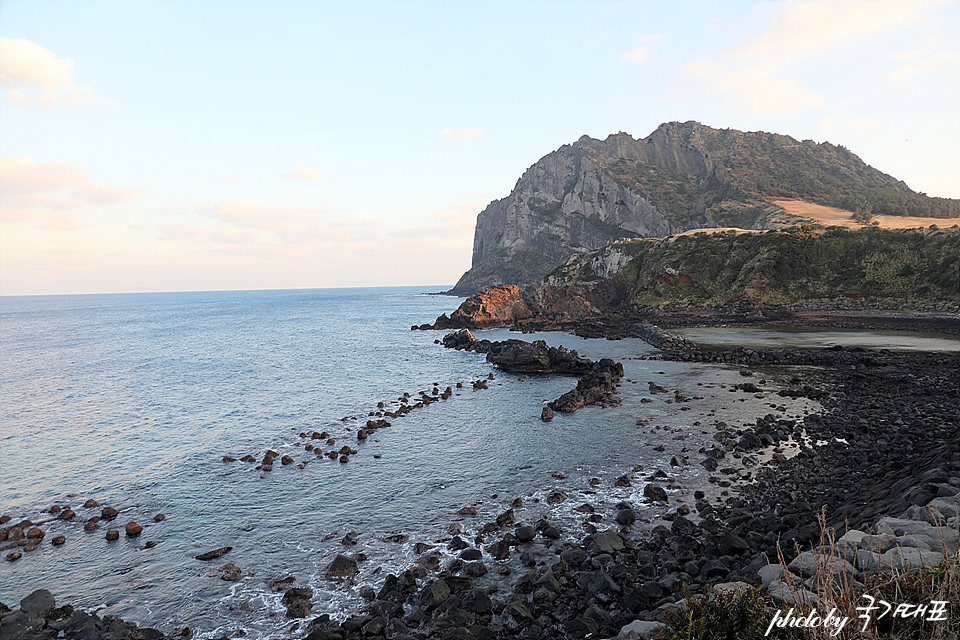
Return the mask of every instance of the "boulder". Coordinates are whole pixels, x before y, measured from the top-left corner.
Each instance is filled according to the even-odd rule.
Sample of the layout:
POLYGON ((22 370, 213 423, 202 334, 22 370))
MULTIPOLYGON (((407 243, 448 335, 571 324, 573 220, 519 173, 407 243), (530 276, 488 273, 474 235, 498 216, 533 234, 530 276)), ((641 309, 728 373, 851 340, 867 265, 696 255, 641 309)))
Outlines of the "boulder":
POLYGON ((333 561, 328 566, 325 572, 326 578, 338 578, 354 576, 358 573, 358 565, 355 559, 342 554, 337 554, 333 561))
POLYGON ((655 502, 668 502, 668 497, 666 491, 657 484, 649 483, 644 488, 644 497, 645 497, 655 502))

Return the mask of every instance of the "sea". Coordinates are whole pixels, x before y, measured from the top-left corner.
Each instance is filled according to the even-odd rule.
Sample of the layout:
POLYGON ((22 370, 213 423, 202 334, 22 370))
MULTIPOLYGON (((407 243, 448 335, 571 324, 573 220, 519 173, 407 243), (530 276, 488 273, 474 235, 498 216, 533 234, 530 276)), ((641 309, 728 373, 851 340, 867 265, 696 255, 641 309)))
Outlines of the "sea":
MULTIPOLYGON (((717 422, 744 426, 767 414, 798 419, 820 407, 811 400, 778 397, 775 392, 791 377, 814 374, 797 366, 763 373, 764 394, 732 393, 732 386, 743 381, 739 367, 658 361, 654 349, 638 339, 589 340, 562 333, 517 334, 501 328, 474 332, 479 338, 540 340, 574 349, 588 358, 612 357, 624 365, 620 407, 589 407, 542 422, 541 408, 576 385, 574 376, 502 372, 477 354, 446 349, 437 343, 443 332, 410 330, 456 308, 462 299, 434 294, 443 287, 372 288, 8 297, 0 298, 0 513, 39 524, 47 536, 39 547, 15 561, 0 560, 0 601, 13 608, 34 589, 49 589, 60 603, 167 631, 187 625, 201 639, 230 635, 261 639, 303 636, 266 580, 291 576, 313 589, 313 612, 341 619, 362 608, 361 587, 379 588, 388 573, 399 573, 417 559, 414 544, 423 543, 445 554, 450 524, 476 529, 521 498, 518 521, 550 520, 573 543, 583 537, 583 514, 572 509, 587 501, 603 510, 625 500, 644 510, 642 473, 628 488, 615 486, 617 477, 635 470, 665 470, 677 483, 704 481, 706 472, 696 464, 698 449, 710 445, 717 422), (360 442, 356 433, 382 406, 396 409, 402 396, 434 391, 452 388, 452 396, 415 410, 360 442), (337 553, 363 554, 359 575, 347 582, 326 580, 324 571, 337 553), (252 463, 223 460, 251 455, 259 461, 268 449, 295 460, 263 473, 252 463), (89 533, 82 526, 108 505, 121 513, 89 533), (346 462, 319 456, 306 445, 327 453, 346 445, 357 451, 346 462), (242 581, 220 580, 216 570, 228 561, 242 569, 242 581), (210 563, 197 560, 196 555, 228 545, 233 550, 210 563), (123 535, 124 525, 133 520, 144 527, 138 538, 123 535), (62 521, 48 510, 71 507, 76 517, 62 521), (552 489, 570 496, 558 505, 545 500, 552 489), (685 454, 693 463, 678 468, 669 461, 685 454), (456 514, 463 506, 476 506, 476 518, 456 514), (121 530, 118 542, 104 540, 109 528, 121 530), (341 540, 352 531, 358 544, 346 547, 341 540), (650 394, 651 381, 669 393, 650 394), (311 436, 326 431, 335 444, 311 436), (49 543, 58 534, 67 538, 62 546, 49 543), (101 507, 84 508, 90 498, 101 507)), ((848 339, 884 347, 892 337, 862 332, 826 338, 797 334, 806 346, 825 346, 848 339)), ((698 335, 727 345, 771 338, 726 331, 698 335)), ((956 349, 959 342, 931 336, 903 348, 956 349)))

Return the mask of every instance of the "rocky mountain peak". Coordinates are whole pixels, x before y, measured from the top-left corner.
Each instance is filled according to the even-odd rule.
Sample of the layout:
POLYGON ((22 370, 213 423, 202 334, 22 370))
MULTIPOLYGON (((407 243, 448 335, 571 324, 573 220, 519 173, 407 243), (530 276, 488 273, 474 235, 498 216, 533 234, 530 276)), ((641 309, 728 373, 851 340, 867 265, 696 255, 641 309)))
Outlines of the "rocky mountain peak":
POLYGON ((590 252, 622 239, 665 236, 695 228, 734 227, 749 229, 775 229, 797 223, 772 201, 779 199, 799 199, 858 212, 900 215, 959 215, 960 202, 931 198, 910 191, 905 184, 869 166, 845 148, 777 134, 712 128, 695 121, 662 123, 645 138, 637 139, 622 131, 600 140, 584 135, 572 144, 564 145, 527 168, 508 197, 494 201, 477 217, 472 266, 451 292, 466 295, 493 284, 538 284, 547 273, 573 256, 590 252))

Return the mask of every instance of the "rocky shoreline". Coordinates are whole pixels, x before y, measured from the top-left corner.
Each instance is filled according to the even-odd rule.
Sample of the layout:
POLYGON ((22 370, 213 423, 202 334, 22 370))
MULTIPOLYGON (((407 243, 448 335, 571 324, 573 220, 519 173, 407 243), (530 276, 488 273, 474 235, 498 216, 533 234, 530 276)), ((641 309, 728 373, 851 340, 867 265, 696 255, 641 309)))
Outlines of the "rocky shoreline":
MULTIPOLYGON (((638 329, 636 319, 624 328, 663 348, 662 359, 733 363, 749 368, 793 364, 824 366, 825 384, 812 386, 801 381, 780 393, 817 397, 825 410, 795 422, 768 416, 749 429, 715 425, 715 447, 700 449, 701 459, 691 461, 710 471, 709 481, 719 489, 713 499, 698 491, 691 504, 671 501, 662 472, 646 475, 639 469, 623 475, 617 483, 645 482, 645 501, 669 507, 662 523, 649 530, 637 521, 638 504, 622 503, 608 511, 586 502, 575 509, 583 514, 583 534, 564 532, 548 520, 524 521, 524 503, 518 498, 492 521, 469 526, 454 522, 442 555, 429 544, 405 573, 385 576, 379 589, 362 592, 370 605, 339 622, 323 614, 308 621, 310 592, 289 585, 288 617, 305 620, 295 635, 312 640, 342 640, 353 638, 490 640, 494 638, 648 638, 657 632, 670 611, 683 610, 685 597, 722 589, 764 584, 783 602, 816 579, 816 550, 821 541, 820 512, 837 533, 857 581, 874 571, 902 569, 934 550, 930 530, 935 521, 956 533, 960 462, 960 356, 949 354, 911 354, 836 348, 821 351, 753 350, 702 351, 652 324, 638 329), (886 556, 897 542, 906 547, 905 539, 917 550, 910 558, 886 556), (777 573, 779 554, 795 575, 777 573), (572 533, 578 542, 563 541, 572 533), (788 445, 797 453, 786 457, 788 445)), ((55 608, 51 605, 39 614, 29 602, 19 613, 0 606, 5 638, 160 638, 160 633, 117 620, 55 608)), ((348 579, 356 573, 356 559, 344 553, 326 570, 331 579, 348 579)), ((570 497, 558 490, 546 499, 562 502, 570 497)), ((745 387, 753 373, 744 369, 745 387)), ((180 629, 168 638, 185 637, 180 629)), ((459 515, 470 518, 470 506, 459 515)))

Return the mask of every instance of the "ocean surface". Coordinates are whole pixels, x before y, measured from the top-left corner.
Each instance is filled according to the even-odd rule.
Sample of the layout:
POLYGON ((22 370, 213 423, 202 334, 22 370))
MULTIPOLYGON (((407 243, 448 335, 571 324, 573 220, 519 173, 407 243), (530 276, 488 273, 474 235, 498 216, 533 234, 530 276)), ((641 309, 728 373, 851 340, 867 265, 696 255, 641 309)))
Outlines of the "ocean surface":
MULTIPOLYGON (((518 496, 526 502, 518 518, 549 517, 573 541, 584 535, 575 505, 641 501, 643 483, 616 488, 613 479, 637 466, 665 469, 672 477, 697 476, 699 467, 670 468, 670 457, 708 443, 716 421, 747 425, 766 413, 796 418, 818 407, 814 402, 766 394, 730 394, 730 385, 742 381, 737 368, 646 360, 656 352, 641 340, 586 340, 558 333, 519 336, 502 329, 477 332, 478 337, 538 339, 572 348, 589 358, 611 357, 624 363, 623 405, 606 409, 589 407, 546 423, 539 420, 542 405, 576 386, 575 377, 509 374, 495 369, 480 355, 444 349, 434 342, 442 333, 409 329, 455 309, 461 299, 426 294, 425 288, 348 289, 21 297, 0 300, 0 514, 43 523, 51 506, 73 507, 76 518, 45 523, 46 541, 16 562, 0 561, 0 601, 12 607, 36 588, 51 589, 59 603, 119 616, 166 631, 188 624, 201 639, 242 632, 251 638, 296 637, 277 595, 266 588, 265 579, 293 575, 314 589, 314 612, 343 617, 363 604, 356 591, 366 583, 378 589, 386 573, 401 571, 414 560, 413 543, 442 541, 451 522, 478 523, 490 520, 518 496), (361 443, 354 434, 381 402, 395 407, 400 396, 455 385, 464 383, 450 398, 416 410, 361 443), (338 551, 368 555, 356 580, 346 585, 324 580, 323 571, 338 551), (308 464, 276 465, 266 474, 243 462, 224 463, 223 456, 261 458, 268 448, 308 464), (88 534, 82 525, 101 510, 81 506, 89 498, 122 511, 117 519, 88 534), (348 444, 359 452, 345 464, 305 451, 304 444, 321 445, 325 452, 348 444), (227 561, 245 570, 242 582, 225 582, 209 573, 227 561), (225 545, 234 549, 222 559, 205 563, 193 556, 225 545), (554 487, 570 493, 568 502, 548 506, 543 498, 554 487), (123 525, 133 520, 145 527, 138 539, 122 536, 123 525), (466 520, 455 512, 465 505, 477 505, 480 517, 466 520), (683 404, 668 402, 674 390, 699 398, 683 404), (335 446, 299 435, 328 431, 335 446), (348 531, 360 534, 357 547, 344 547, 340 541, 348 531), (650 380, 672 391, 669 395, 649 395, 650 380), (120 541, 104 541, 106 528, 120 528, 120 541), (487 389, 475 390, 470 382, 492 375, 487 389), (384 541, 397 532, 410 538, 402 543, 384 541), (66 544, 55 548, 49 541, 60 533, 66 544)), ((767 374, 770 391, 799 371, 782 369, 767 374)))

